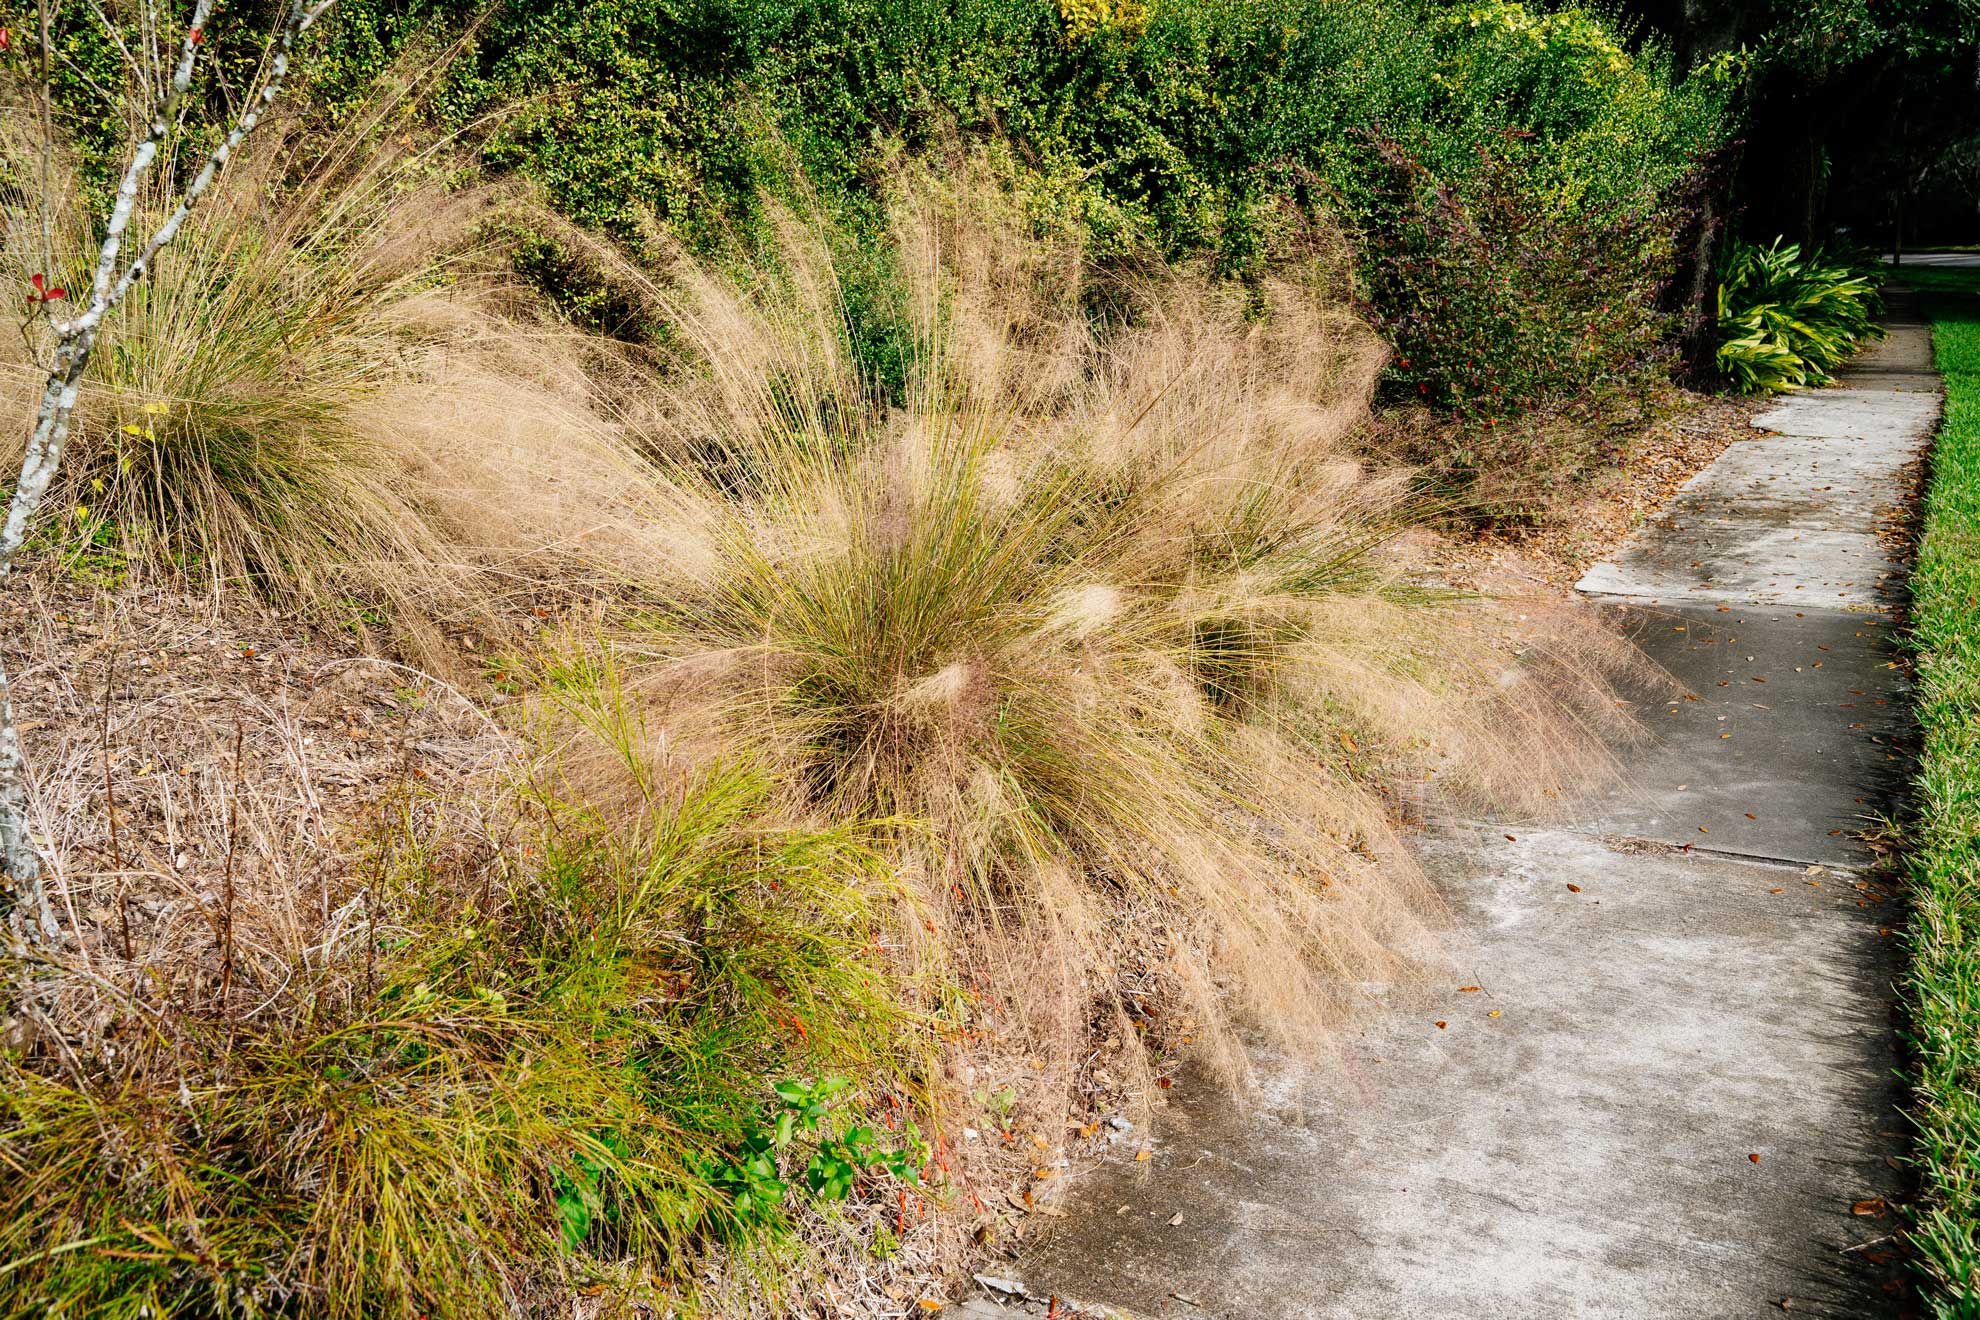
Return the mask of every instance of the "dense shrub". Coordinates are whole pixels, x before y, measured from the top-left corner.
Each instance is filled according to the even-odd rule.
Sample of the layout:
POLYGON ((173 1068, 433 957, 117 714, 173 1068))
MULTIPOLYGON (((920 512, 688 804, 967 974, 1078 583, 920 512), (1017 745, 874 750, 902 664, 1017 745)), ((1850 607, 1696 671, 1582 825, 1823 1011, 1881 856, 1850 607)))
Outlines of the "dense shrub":
POLYGON ((1650 195, 1612 224, 1593 224, 1567 206, 1542 202, 1534 180, 1541 167, 1519 140, 1508 137, 1500 150, 1483 150, 1480 170, 1460 186, 1440 181, 1392 139, 1375 137, 1372 144, 1387 170, 1387 185, 1365 228, 1365 266, 1374 322, 1396 349, 1387 376, 1394 393, 1480 418, 1487 426, 1558 397, 1628 388, 1652 377, 1668 352, 1667 317, 1657 305, 1658 279, 1669 256, 1670 226, 1650 195))
POLYGON ((1397 349, 1387 378, 1394 394, 1472 415, 1488 431, 1505 417, 1565 398, 1603 398, 1659 378, 1671 327, 1658 305, 1683 217, 1680 184, 1711 140, 1723 97, 1710 78, 1673 88, 1667 56, 1653 45, 1631 54, 1606 24, 1576 8, 1543 15, 1515 3, 1492 1, 1438 15, 1431 27, 1441 105, 1476 116, 1462 133, 1411 125, 1387 125, 1362 135, 1370 151, 1357 171, 1371 189, 1356 222, 1374 318, 1397 349), (1451 146, 1468 145, 1470 159, 1454 159, 1451 146))
MULTIPOLYGON (((1214 252, 1225 272, 1256 277, 1284 198, 1329 211, 1360 241, 1376 311, 1395 325, 1423 315, 1448 318, 1462 355, 1413 353, 1401 384, 1440 404, 1476 402, 1468 372, 1520 373, 1519 398, 1550 396, 1633 370, 1642 353, 1635 327, 1597 324, 1572 348, 1573 367, 1537 377, 1513 360, 1461 365, 1505 343, 1506 317, 1477 300, 1502 297, 1566 334, 1584 304, 1620 315, 1657 282, 1666 219, 1658 202, 1720 133, 1727 91, 1708 77, 1674 81, 1669 55, 1652 43, 1625 44, 1610 24, 1576 8, 1544 16, 1501 0, 1446 12, 1416 0, 1377 4, 1219 0, 1157 6, 1111 0, 509 0, 475 25, 439 99, 448 120, 475 133, 487 164, 536 178, 572 219, 643 247, 662 224, 706 249, 761 234, 759 196, 815 190, 858 239, 876 243, 884 226, 875 182, 896 143, 915 150, 952 132, 1003 135, 1031 168, 1073 181, 1091 254, 1214 252), (1471 224, 1512 225, 1545 248, 1534 261, 1498 260, 1477 289, 1442 306, 1439 280, 1473 255, 1471 224), (1454 226, 1419 224, 1417 209, 1440 189, 1472 218, 1454 226), (1414 161, 1418 186, 1396 187, 1397 154, 1414 161), (1565 295, 1551 288, 1571 266, 1583 272, 1565 295)), ((462 7, 439 0, 350 3, 314 53, 317 99, 338 107, 426 20, 446 31, 467 22, 462 7)), ((90 46, 86 8, 64 7, 74 47, 90 46)), ((896 353, 896 339, 874 335, 877 358, 896 353)), ((70 79, 70 100, 88 102, 89 88, 70 79)))
POLYGON ((1779 392, 1828 383, 1832 373, 1864 340, 1882 334, 1873 319, 1882 308, 1877 291, 1884 275, 1881 264, 1871 259, 1832 258, 1818 250, 1807 252, 1778 238, 1768 247, 1737 241, 1727 247, 1718 294, 1720 344, 1716 358, 1721 370, 1742 393, 1779 392))
MULTIPOLYGON (((1407 381, 1440 405, 1477 399, 1470 374, 1517 375, 1521 401, 1557 396, 1637 370, 1661 327, 1645 314, 1665 265, 1670 220, 1659 201, 1716 135, 1725 92, 1709 80, 1673 85, 1669 58, 1653 45, 1630 53, 1604 24, 1577 10, 1539 18, 1507 2, 1442 15, 1413 5, 1268 4, 1231 0, 1147 9, 995 0, 936 6, 909 0, 821 0, 803 5, 742 3, 665 16, 649 1, 627 4, 623 35, 572 23, 559 0, 530 5, 529 33, 480 68, 495 99, 581 68, 595 75, 584 93, 520 115, 500 132, 495 158, 545 178, 578 218, 636 235, 643 207, 692 229, 748 203, 752 187, 789 167, 760 129, 782 135, 805 174, 858 213, 868 196, 876 137, 922 142, 947 123, 1004 134, 1033 166, 1080 179, 1081 209, 1094 253, 1213 251, 1225 271, 1256 276, 1284 196, 1333 213, 1359 241, 1376 313, 1393 322, 1421 313, 1425 293, 1383 266, 1408 236, 1423 190, 1394 187, 1395 152, 1416 161, 1422 183, 1456 198, 1506 251, 1480 295, 1510 300, 1524 322, 1550 321, 1554 368, 1537 374, 1499 351, 1509 342, 1497 311, 1457 297, 1430 312, 1474 352, 1414 358, 1407 381), (734 85, 745 94, 691 112, 700 78, 734 85), (671 54, 663 33, 696 40, 705 74, 671 54), (566 43, 554 74, 541 37, 547 32, 584 34, 566 43)), ((1428 228, 1432 259, 1447 269, 1477 257, 1461 226, 1428 228)))
MULTIPOLYGON (((1255 273, 1279 198, 1289 193, 1338 215, 1359 239, 1376 311, 1394 321, 1423 312, 1421 293, 1385 268, 1421 200, 1421 190, 1394 188, 1395 152, 1416 162, 1423 185, 1461 195, 1509 251, 1538 236, 1544 249, 1534 260, 1498 262, 1495 295, 1568 323, 1644 307, 1661 274, 1667 221, 1658 200, 1714 135, 1724 96, 1708 81, 1672 88, 1668 58, 1652 47, 1631 55, 1600 22, 1574 10, 1542 19, 1504 3, 1434 17, 1411 6, 1267 5, 1228 2, 1159 7, 1125 21, 1008 0, 929 8, 901 0, 837 0, 795 7, 738 5, 698 30, 756 102, 764 122, 789 139, 806 174, 834 190, 858 190, 877 135, 918 139, 941 120, 1005 133, 1033 163, 1082 177, 1093 247, 1104 255, 1150 242, 1169 251, 1214 250, 1227 270, 1255 273)), ((669 114, 626 160, 626 126, 691 91, 670 78, 665 99, 642 98, 623 83, 521 118, 503 130, 499 159, 546 177, 579 218, 633 232, 641 205, 675 220, 731 205, 777 161, 743 156, 747 120, 705 151, 680 137, 696 121, 669 114), (596 170, 599 152, 623 168, 596 170), (643 170, 652 187, 627 186, 643 170)), ((1519 382, 1523 397, 1570 393, 1592 377, 1632 371, 1654 325, 1585 329, 1559 370, 1519 382)), ((1438 403, 1466 401, 1472 351, 1456 361, 1418 357, 1408 379, 1438 403)), ((1431 310, 1476 351, 1497 347, 1493 311, 1456 299, 1431 310)), ((528 52, 487 65, 488 85, 508 93, 539 76, 528 52)), ((1432 226, 1432 259, 1447 267, 1475 259, 1471 242, 1432 226)), ((626 59, 619 48, 568 52, 602 74, 597 58, 626 59)), ((571 31, 551 4, 532 31, 571 31)), ((1496 357, 1480 367, 1501 376, 1519 364, 1496 357)), ((633 50, 650 51, 650 31, 625 40, 633 50)))

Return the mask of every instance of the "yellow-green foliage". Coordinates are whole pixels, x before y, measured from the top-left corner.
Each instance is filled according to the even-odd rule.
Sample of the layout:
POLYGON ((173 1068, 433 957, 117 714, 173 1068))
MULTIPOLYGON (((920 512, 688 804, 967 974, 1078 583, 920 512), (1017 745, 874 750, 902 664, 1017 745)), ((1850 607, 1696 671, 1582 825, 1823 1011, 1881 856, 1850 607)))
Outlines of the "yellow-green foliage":
POLYGON ((383 915, 352 920, 293 972, 291 986, 254 1016, 180 1004, 119 1014, 114 1047, 64 1065, 0 1055, 0 1316, 96 1319, 202 1315, 496 1319, 537 1282, 578 1274, 610 1279, 619 1298, 682 1276, 685 1245, 710 1238, 746 1241, 779 1225, 774 1207, 740 1215, 714 1170, 762 1122, 772 1080, 837 1069, 896 1085, 921 1045, 884 970, 871 964, 872 900, 886 893, 886 874, 861 827, 791 830, 773 822, 762 776, 732 767, 666 786, 637 778, 644 808, 600 813, 541 784, 533 793, 544 826, 513 867, 460 870, 446 861, 447 825, 416 812, 377 845, 383 915))
MULTIPOLYGON (((1673 125, 1685 119, 1698 90, 1672 85, 1661 55, 1648 62, 1633 56, 1597 16, 1575 7, 1539 14, 1514 0, 1493 0, 1486 4, 1448 11, 1437 20, 1443 56, 1434 79, 1459 105, 1499 100, 1525 105, 1524 128, 1534 135, 1525 154, 1546 187, 1533 204, 1569 210, 1592 208, 1610 224, 1641 224, 1656 205, 1632 163, 1671 134, 1673 125), (1605 210, 1620 201, 1635 213, 1631 218, 1605 210)), ((1519 150, 1522 139, 1510 134, 1492 147, 1501 152, 1519 150)), ((1692 151, 1709 145, 1701 141, 1689 144, 1692 151)))
POLYGON ((1057 0, 1068 43, 1082 42, 1104 32, 1131 41, 1139 38, 1146 32, 1149 20, 1149 0, 1057 0))
POLYGON ((1603 23, 1587 12, 1571 8, 1537 15, 1516 0, 1493 0, 1486 4, 1446 11, 1437 21, 1445 27, 1467 27, 1475 31, 1494 33, 1529 44, 1549 58, 1566 63, 1581 77, 1592 82, 1605 76, 1623 75, 1634 67, 1628 54, 1603 23))
MULTIPOLYGON (((1419 0, 1052 0, 740 0, 692 20, 660 0, 516 0, 482 11, 438 0, 346 0, 309 68, 336 102, 429 17, 447 28, 477 12, 476 58, 447 80, 446 113, 484 143, 482 161, 535 180, 571 220, 642 248, 664 228, 709 251, 756 225, 759 193, 819 199, 871 246, 866 276, 848 279, 847 304, 863 369, 898 387, 901 343, 872 317, 888 304, 875 185, 898 138, 924 143, 949 131, 1010 141, 1020 157, 1079 181, 1092 250, 1214 253, 1222 268, 1258 275, 1280 204, 1322 205, 1357 238, 1356 263, 1382 317, 1404 318, 1438 291, 1385 285, 1382 267, 1412 254, 1374 138, 1393 140, 1425 169, 1430 186, 1464 199, 1482 186, 1517 188, 1517 203, 1563 228, 1610 232, 1624 256, 1588 274, 1605 286, 1595 303, 1652 295, 1666 272, 1652 254, 1675 218, 1662 212, 1698 159, 1725 141, 1731 81, 1674 70, 1670 50, 1646 32, 1622 40, 1602 8, 1482 3, 1455 11, 1419 0), (1482 161, 1515 149, 1528 159, 1520 173, 1481 179, 1482 161)), ((623 334, 623 312, 546 256, 530 269, 572 308, 623 334)), ((115 62, 88 10, 56 12, 80 68, 115 62)), ((1545 303, 1556 276, 1508 264, 1492 272, 1506 302, 1545 303)), ((1638 346, 1596 335, 1590 352, 1607 378, 1640 370, 1638 346)), ((94 87, 57 70, 81 123, 104 123, 94 87)), ((1397 380, 1401 392, 1445 403, 1455 382, 1441 369, 1431 380, 1397 380)), ((1542 405, 1575 396, 1586 379, 1550 381, 1542 405)), ((1436 260, 1470 265, 1470 253, 1436 250, 1436 260)))

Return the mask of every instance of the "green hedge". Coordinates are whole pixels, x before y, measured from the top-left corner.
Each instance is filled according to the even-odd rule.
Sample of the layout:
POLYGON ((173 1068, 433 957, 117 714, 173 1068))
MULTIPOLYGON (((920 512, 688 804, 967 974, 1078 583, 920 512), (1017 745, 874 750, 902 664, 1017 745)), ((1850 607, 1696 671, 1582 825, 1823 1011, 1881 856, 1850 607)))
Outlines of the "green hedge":
MULTIPOLYGON (((573 219, 637 246, 656 220, 705 248, 748 235, 762 194, 814 195, 857 242, 877 234, 886 155, 963 135, 1003 137, 1018 161, 1059 188, 1102 259, 1145 250, 1212 254, 1228 274, 1255 274, 1269 258, 1287 203, 1327 214, 1356 240, 1372 313, 1399 348, 1391 385, 1410 397, 1487 414, 1563 397, 1644 369, 1662 329, 1655 306, 1675 219, 1666 202, 1695 160, 1722 139, 1730 89, 1710 76, 1676 79, 1668 53, 1576 8, 1548 15, 1499 0, 1448 8, 1419 0, 507 0, 486 14, 435 102, 444 121, 472 133, 487 165, 535 178, 573 219)), ((465 32, 483 6, 442 0, 343 0, 310 61, 318 103, 343 107, 419 31, 465 32)), ((68 118, 95 160, 114 143, 114 123, 80 76, 114 87, 115 64, 81 0, 56 0, 68 118)), ((244 61, 270 0, 235 7, 220 44, 244 61)))

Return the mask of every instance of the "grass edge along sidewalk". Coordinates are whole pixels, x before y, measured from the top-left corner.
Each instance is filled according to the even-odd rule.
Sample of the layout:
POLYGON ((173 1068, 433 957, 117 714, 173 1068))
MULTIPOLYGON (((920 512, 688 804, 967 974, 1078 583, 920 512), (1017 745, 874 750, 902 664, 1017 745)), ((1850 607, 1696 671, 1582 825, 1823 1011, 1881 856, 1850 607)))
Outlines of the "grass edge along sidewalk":
POLYGON ((1946 383, 1946 409, 1935 451, 1921 544, 1913 579, 1912 643, 1917 653, 1916 708, 1922 735, 1909 860, 1913 897, 1906 990, 1914 1055, 1914 1114, 1922 1195, 1912 1234, 1931 1312, 1942 1320, 1980 1320, 1980 271, 1904 272, 1928 297, 1938 364, 1946 383))

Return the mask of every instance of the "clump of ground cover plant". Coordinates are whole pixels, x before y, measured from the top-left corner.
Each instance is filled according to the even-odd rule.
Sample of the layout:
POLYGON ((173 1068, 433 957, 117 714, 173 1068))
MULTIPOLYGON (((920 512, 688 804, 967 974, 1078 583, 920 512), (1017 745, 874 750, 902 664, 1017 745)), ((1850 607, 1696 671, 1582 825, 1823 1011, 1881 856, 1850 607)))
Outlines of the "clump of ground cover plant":
POLYGON ((1742 393, 1775 393, 1830 383, 1834 371, 1865 342, 1882 336, 1875 319, 1883 309, 1878 290, 1886 274, 1881 262, 1862 254, 1838 257, 1776 239, 1768 246, 1735 239, 1726 246, 1718 292, 1719 344, 1716 363, 1729 382, 1742 393))
POLYGON ((567 1289, 607 1283, 622 1302, 687 1287, 698 1250, 773 1243, 805 1201, 842 1201, 858 1179, 917 1182, 926 1144, 856 1116, 888 1092, 915 1095, 928 1048, 872 945, 891 880, 867 830, 780 826, 763 775, 736 766, 658 791, 644 816, 605 819, 537 790, 506 839, 479 839, 455 806, 407 786, 329 884, 336 918, 325 928, 297 911, 283 891, 313 881, 252 834, 237 841, 222 942, 199 914, 137 922, 135 946, 92 938, 44 991, 36 1045, 0 1056, 0 1159, 11 1172, 0 1198, 8 1315, 308 1314, 330 1316, 504 1316, 567 1289), (858 1097, 837 1077, 863 1077, 858 1097))

